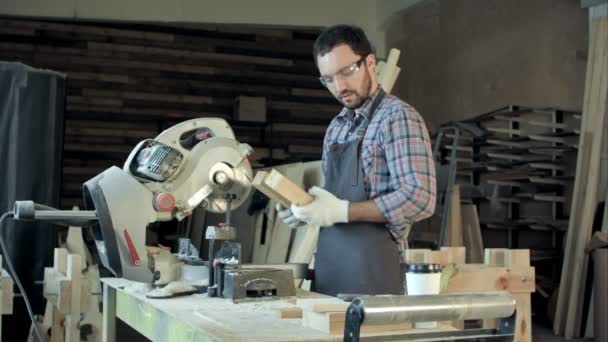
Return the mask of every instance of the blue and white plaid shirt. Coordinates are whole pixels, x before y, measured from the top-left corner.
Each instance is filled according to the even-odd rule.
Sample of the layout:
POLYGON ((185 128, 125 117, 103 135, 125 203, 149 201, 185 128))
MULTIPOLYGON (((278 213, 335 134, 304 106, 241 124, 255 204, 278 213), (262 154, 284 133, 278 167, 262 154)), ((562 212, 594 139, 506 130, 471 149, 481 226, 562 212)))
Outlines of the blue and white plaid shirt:
MULTIPOLYGON (((403 247, 407 246, 407 237, 413 223, 431 216, 435 210, 436 192, 435 170, 430 140, 424 120, 414 108, 392 95, 386 94, 371 119, 362 143, 361 153, 365 188, 369 199, 373 199, 375 203, 387 219, 387 227, 397 242, 403 247)), ((327 168, 327 152, 332 144, 349 142, 357 138, 356 129, 364 126, 369 119, 371 105, 378 92, 377 90, 361 107, 353 111, 345 108, 332 120, 326 132, 323 146, 322 169, 325 176, 327 168)))

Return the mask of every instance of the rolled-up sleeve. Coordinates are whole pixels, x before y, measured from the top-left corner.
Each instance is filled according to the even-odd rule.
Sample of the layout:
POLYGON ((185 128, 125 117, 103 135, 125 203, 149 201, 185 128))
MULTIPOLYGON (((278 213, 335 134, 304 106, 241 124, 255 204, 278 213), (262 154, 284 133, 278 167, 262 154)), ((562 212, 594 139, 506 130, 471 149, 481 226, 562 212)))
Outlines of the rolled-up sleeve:
POLYGON ((428 217, 434 213, 436 200, 436 186, 435 169, 429 135, 423 119, 414 108, 408 106, 397 108, 391 113, 390 118, 383 123, 380 134, 380 146, 384 149, 389 175, 391 192, 386 193, 374 198, 375 203, 387 219, 388 223, 388 228, 392 230, 394 235, 399 236, 403 235, 405 230, 413 223, 428 217))

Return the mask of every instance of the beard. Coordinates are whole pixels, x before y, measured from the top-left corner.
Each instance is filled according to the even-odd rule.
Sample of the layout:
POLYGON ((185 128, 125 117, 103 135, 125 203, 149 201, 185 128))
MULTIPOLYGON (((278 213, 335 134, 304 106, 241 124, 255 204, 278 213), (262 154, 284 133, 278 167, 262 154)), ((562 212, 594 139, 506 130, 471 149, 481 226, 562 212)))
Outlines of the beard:
POLYGON ((372 82, 368 72, 367 67, 365 67, 366 72, 364 78, 361 83, 361 89, 343 89, 340 93, 336 95, 337 100, 345 107, 352 110, 357 109, 362 106, 365 101, 369 98, 372 86, 372 82))

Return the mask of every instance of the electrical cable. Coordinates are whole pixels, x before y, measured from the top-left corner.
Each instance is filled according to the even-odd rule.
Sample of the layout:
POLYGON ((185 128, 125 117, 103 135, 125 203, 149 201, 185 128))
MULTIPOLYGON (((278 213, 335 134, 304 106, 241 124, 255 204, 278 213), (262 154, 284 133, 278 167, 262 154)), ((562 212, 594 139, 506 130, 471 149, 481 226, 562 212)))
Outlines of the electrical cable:
POLYGON ((8 254, 4 239, 4 226, 3 224, 6 217, 13 217, 15 212, 9 211, 1 215, 0 222, 0 247, 10 273, 22 296, 25 303, 28 314, 32 322, 35 331, 38 338, 41 342, 45 340, 42 333, 40 331, 34 316, 33 311, 31 307, 30 302, 24 289, 15 271, 11 260, 8 254))

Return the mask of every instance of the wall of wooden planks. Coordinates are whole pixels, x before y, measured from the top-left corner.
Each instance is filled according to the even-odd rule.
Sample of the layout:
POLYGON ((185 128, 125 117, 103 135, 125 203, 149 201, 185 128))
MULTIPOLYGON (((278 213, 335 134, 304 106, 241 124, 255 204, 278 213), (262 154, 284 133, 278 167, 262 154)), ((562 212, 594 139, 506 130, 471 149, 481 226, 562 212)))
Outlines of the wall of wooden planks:
POLYGON ((30 20, 20 18, 0 17, 0 60, 17 61, 39 68, 47 68, 66 73, 67 86, 64 157, 63 208, 81 204, 81 184, 112 165, 121 165, 137 142, 157 135, 161 130, 181 121, 197 117, 221 117, 229 120, 239 140, 251 144, 261 165, 272 164, 270 150, 275 163, 319 159, 325 127, 341 107, 316 79, 317 72, 312 55, 312 46, 318 32, 310 29, 274 29, 224 25, 203 25, 185 28, 156 25, 30 20), (233 120, 233 103, 239 95, 266 97, 268 122, 260 123, 233 120))

